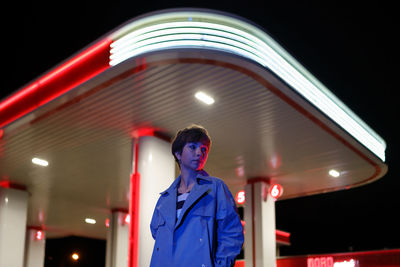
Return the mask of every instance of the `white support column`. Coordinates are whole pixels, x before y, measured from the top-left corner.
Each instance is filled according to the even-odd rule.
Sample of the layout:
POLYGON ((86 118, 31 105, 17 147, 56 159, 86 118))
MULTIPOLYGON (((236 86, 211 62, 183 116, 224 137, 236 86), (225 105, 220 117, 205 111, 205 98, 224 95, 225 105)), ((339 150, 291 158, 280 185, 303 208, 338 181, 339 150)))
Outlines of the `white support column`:
POLYGON ((108 233, 107 233, 106 256, 106 267, 128 267, 128 250, 129 228, 129 224, 125 222, 125 218, 128 214, 128 211, 117 210, 113 210, 109 223, 108 233))
POLYGON ((23 267, 24 259, 25 239, 27 219, 28 193, 24 190, 0 187, 0 267, 7 267, 11 266, 16 267, 23 267))
POLYGON ((276 247, 275 224, 275 201, 268 193, 268 184, 266 179, 255 179, 249 181, 245 188, 246 202, 244 213, 244 218, 246 223, 245 228, 245 263, 246 267, 276 267, 276 247))
POLYGON ((45 240, 44 231, 38 228, 27 228, 26 235, 25 260, 25 267, 43 267, 44 265, 45 251, 45 240))
POLYGON ((149 266, 151 258, 154 242, 150 230, 150 224, 153 212, 157 201, 160 195, 159 193, 167 189, 174 180, 175 172, 175 163, 174 158, 171 153, 171 143, 154 136, 143 136, 139 138, 137 166, 140 177, 140 184, 139 221, 139 227, 138 231, 139 235, 138 250, 138 262, 137 266, 149 266))

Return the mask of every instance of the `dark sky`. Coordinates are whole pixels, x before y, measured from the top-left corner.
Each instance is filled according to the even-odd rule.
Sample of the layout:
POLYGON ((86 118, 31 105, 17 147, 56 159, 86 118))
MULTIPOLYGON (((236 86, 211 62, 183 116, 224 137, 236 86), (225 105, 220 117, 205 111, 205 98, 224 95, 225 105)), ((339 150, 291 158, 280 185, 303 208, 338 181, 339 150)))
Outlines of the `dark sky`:
POLYGON ((166 8, 185 7, 198 7, 215 9, 232 13, 248 19, 259 25, 371 127, 387 141, 386 157, 389 170, 385 177, 371 184, 350 190, 276 202, 277 228, 291 232, 292 245, 282 250, 285 255, 371 250, 400 247, 399 219, 395 216, 400 212, 399 184, 400 176, 396 153, 399 147, 397 124, 398 120, 397 94, 398 48, 395 38, 399 31, 394 7, 382 1, 369 2, 365 1, 229 1, 112 1, 105 3, 86 1, 57 1, 26 4, 17 0, 4 6, 1 20, 2 38, 2 64, 4 68, 0 86, 0 100, 124 22, 144 13, 166 8))

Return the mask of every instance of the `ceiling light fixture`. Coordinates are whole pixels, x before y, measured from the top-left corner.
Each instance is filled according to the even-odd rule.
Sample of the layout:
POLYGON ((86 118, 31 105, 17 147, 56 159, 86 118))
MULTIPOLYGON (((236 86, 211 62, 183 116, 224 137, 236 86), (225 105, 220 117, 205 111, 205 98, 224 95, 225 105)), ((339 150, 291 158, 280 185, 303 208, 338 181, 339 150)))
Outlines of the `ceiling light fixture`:
POLYGON ((197 92, 195 95, 196 98, 205 103, 209 105, 213 104, 216 101, 213 98, 206 94, 202 92, 197 92))
POLYGON ((85 222, 89 224, 95 224, 96 222, 96 220, 91 218, 85 218, 85 222))
POLYGON ((37 165, 44 166, 48 166, 49 162, 48 164, 48 161, 41 159, 37 158, 33 158, 32 160, 32 164, 33 163, 37 165))
POLYGON ((329 171, 329 175, 335 178, 336 178, 340 176, 340 172, 339 172, 336 170, 333 169, 329 171))

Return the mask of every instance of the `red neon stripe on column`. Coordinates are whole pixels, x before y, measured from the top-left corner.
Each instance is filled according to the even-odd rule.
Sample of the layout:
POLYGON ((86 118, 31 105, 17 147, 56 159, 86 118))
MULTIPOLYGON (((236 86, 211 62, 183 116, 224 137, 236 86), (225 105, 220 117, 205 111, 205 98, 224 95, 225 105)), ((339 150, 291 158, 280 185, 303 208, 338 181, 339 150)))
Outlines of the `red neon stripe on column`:
POLYGON ((17 92, 4 101, 0 103, 0 128, 12 122, 70 90, 95 76, 109 68, 109 46, 112 41, 111 39, 106 39, 90 47, 71 59, 17 92))
POLYGON ((257 266, 256 265, 256 253, 255 230, 255 210, 254 203, 255 205, 254 196, 254 183, 251 183, 251 201, 252 219, 252 247, 252 251, 253 267, 257 266))
POLYGON ((138 139, 136 139, 134 149, 134 169, 130 181, 130 197, 129 212, 131 220, 129 227, 129 233, 128 256, 128 267, 137 267, 138 261, 138 252, 139 246, 138 248, 139 234, 139 212, 140 190, 140 175, 138 172, 138 156, 139 148, 138 139))

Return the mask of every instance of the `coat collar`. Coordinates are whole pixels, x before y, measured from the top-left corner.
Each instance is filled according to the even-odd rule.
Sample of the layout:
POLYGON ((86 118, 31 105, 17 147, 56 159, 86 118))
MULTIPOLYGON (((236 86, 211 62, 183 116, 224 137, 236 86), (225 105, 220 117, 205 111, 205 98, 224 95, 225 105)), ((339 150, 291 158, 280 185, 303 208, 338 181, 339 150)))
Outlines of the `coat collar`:
MULTIPOLYGON (((177 188, 180 182, 181 176, 180 174, 171 185, 169 188, 159 194, 163 195, 167 193, 171 194, 175 192, 173 191, 178 189, 177 188)), ((196 176, 197 184, 199 183, 199 179, 201 179, 205 180, 210 181, 209 176, 209 174, 204 170, 200 170, 196 176)), ((175 193, 176 195, 176 192, 175 193)))

